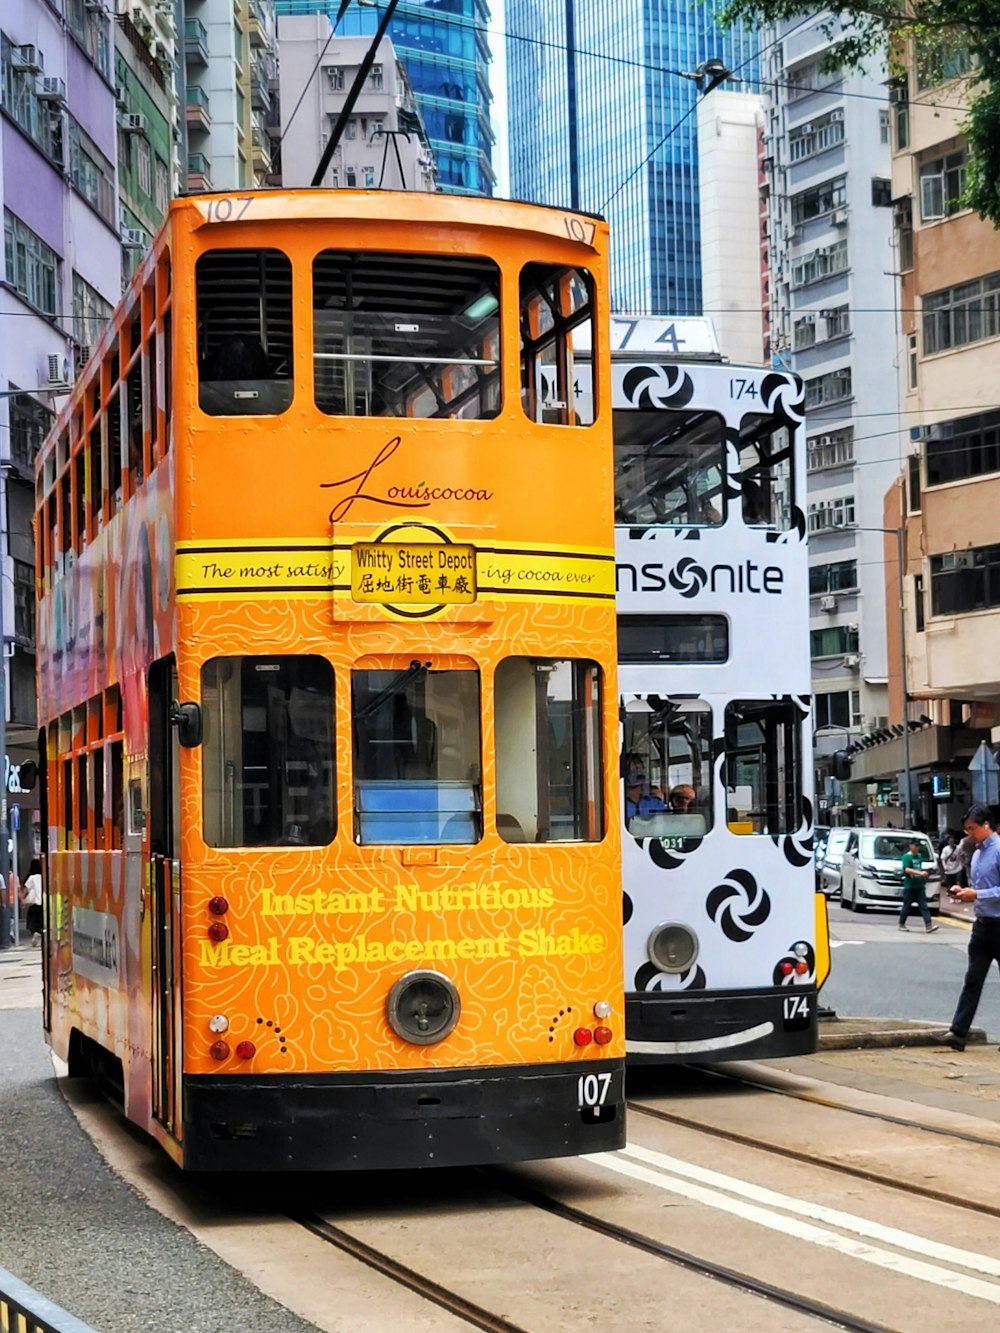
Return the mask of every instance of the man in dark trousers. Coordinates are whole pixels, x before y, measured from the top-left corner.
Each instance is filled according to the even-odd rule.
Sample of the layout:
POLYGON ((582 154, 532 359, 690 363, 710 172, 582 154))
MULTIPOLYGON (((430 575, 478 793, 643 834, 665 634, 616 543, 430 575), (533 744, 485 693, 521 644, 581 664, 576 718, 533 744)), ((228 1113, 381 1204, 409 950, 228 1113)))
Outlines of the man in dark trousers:
POLYGON ((926 898, 926 881, 930 872, 923 869, 923 855, 924 843, 922 839, 915 837, 910 840, 908 851, 902 855, 903 885, 902 905, 898 926, 900 930, 908 930, 906 923, 911 908, 915 908, 922 916, 927 934, 936 931, 939 927, 932 921, 926 898))
POLYGON ((975 918, 969 942, 967 973, 950 1030, 944 1043, 959 1052, 965 1049, 965 1040, 974 1018, 982 990, 991 962, 996 961, 1000 966, 1000 838, 994 830, 989 809, 981 805, 973 805, 964 820, 964 832, 978 845, 970 866, 970 886, 956 889, 955 898, 975 903, 975 918))

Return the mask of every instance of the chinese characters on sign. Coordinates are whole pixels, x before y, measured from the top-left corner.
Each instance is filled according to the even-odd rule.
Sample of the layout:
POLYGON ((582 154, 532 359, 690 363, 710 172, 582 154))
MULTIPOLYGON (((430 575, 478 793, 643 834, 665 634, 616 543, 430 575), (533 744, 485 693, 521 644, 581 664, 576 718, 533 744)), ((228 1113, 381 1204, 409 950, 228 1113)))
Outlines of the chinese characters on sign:
POLYGON ((475 551, 473 547, 456 545, 375 543, 355 545, 352 549, 351 595, 354 601, 387 604, 462 604, 475 602, 477 596, 475 551))

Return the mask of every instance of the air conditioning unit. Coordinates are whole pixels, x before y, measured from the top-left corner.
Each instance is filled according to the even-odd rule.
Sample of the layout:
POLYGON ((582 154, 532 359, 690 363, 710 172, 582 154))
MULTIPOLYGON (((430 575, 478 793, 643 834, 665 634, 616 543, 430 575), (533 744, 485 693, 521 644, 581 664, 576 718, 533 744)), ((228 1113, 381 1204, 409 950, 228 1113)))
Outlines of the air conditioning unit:
POLYGON ((40 74, 44 71, 44 59, 40 50, 35 45, 23 45, 11 47, 11 63, 13 68, 21 72, 40 74))
POLYGON ((69 364, 68 359, 57 354, 48 354, 47 359, 47 385, 61 385, 68 382, 69 370, 69 364))
POLYGON ((145 133, 147 125, 147 120, 145 116, 141 114, 131 113, 126 112, 119 115, 118 120, 119 126, 124 133, 145 133))
POLYGON ((54 102, 60 104, 66 103, 66 86, 63 79, 57 77, 41 76, 36 83, 36 95, 39 100, 54 102))
POLYGON ((887 728, 889 720, 887 715, 877 715, 874 720, 874 730, 883 730, 887 728))
POLYGON ((146 233, 141 229, 127 228, 123 230, 121 238, 123 246, 129 249, 145 249, 147 244, 146 233))
POLYGON ((845 208, 834 209, 831 215, 831 223, 835 226, 845 226, 848 221, 848 214, 845 208))
POLYGON ((825 595, 820 598, 819 605, 821 610, 825 612, 833 612, 836 608, 836 598, 832 595, 825 595))
POLYGON ((803 135, 811 133, 813 129, 812 122, 806 122, 791 128, 790 133, 802 134, 803 135))
POLYGON ((74 351, 74 363, 77 374, 81 373, 89 360, 91 353, 91 345, 77 344, 74 351))
POLYGON ((832 122, 843 122, 845 114, 843 108, 835 108, 829 114, 829 120, 832 122))
POLYGON ((128 101, 126 91, 123 86, 115 86, 115 102, 119 110, 123 110, 128 106, 128 101))
POLYGON ((844 666, 850 668, 856 668, 859 664, 859 654, 850 653, 844 655, 844 666))

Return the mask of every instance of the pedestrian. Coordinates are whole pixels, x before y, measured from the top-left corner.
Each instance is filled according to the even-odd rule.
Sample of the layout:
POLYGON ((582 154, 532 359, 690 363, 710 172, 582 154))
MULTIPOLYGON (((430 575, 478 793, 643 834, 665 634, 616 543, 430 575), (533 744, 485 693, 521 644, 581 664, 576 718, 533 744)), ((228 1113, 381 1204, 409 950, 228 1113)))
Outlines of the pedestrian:
POLYGON ((958 839, 954 833, 949 832, 939 852, 939 862, 942 874, 944 888, 950 892, 955 887, 959 884, 962 872, 962 864, 958 846, 958 839))
POLYGON ((955 898, 975 903, 975 918, 969 940, 967 970, 963 986, 945 1043, 954 1050, 963 1051, 991 962, 996 961, 1000 966, 1000 838, 994 830, 989 809, 982 805, 973 805, 967 813, 964 823, 964 833, 975 841, 977 849, 971 861, 969 886, 955 889, 955 898))
POLYGON ((958 882, 961 887, 970 887, 970 869, 972 858, 977 849, 977 844, 974 838, 965 835, 958 843, 959 869, 959 877, 958 882))
POLYGON ((25 922, 26 930, 32 937, 32 944, 36 946, 41 944, 43 919, 42 908, 42 881, 40 860, 36 858, 31 861, 28 874, 21 888, 20 897, 26 911, 25 922))
POLYGON ((926 881, 930 873, 923 869, 923 841, 915 836, 910 841, 908 850, 902 855, 903 885, 902 906, 898 926, 899 930, 907 930, 906 922, 911 908, 916 908, 923 919, 926 932, 931 933, 939 928, 932 920, 926 899, 926 881))

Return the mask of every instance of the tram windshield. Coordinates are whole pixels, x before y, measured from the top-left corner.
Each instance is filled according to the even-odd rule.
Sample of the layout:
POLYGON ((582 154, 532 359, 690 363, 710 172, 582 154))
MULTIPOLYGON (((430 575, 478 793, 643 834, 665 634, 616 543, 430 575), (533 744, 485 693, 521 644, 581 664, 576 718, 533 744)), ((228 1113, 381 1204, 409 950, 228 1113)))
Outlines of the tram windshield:
POLYGON ((478 672, 471 670, 432 670, 418 661, 394 670, 356 670, 352 676, 355 838, 360 844, 475 843, 482 837, 480 734, 480 685, 478 672))
POLYGON ((712 826, 711 746, 712 738, 712 708, 704 701, 649 695, 627 700, 625 707, 624 740, 625 824, 634 837, 702 838, 712 826))

